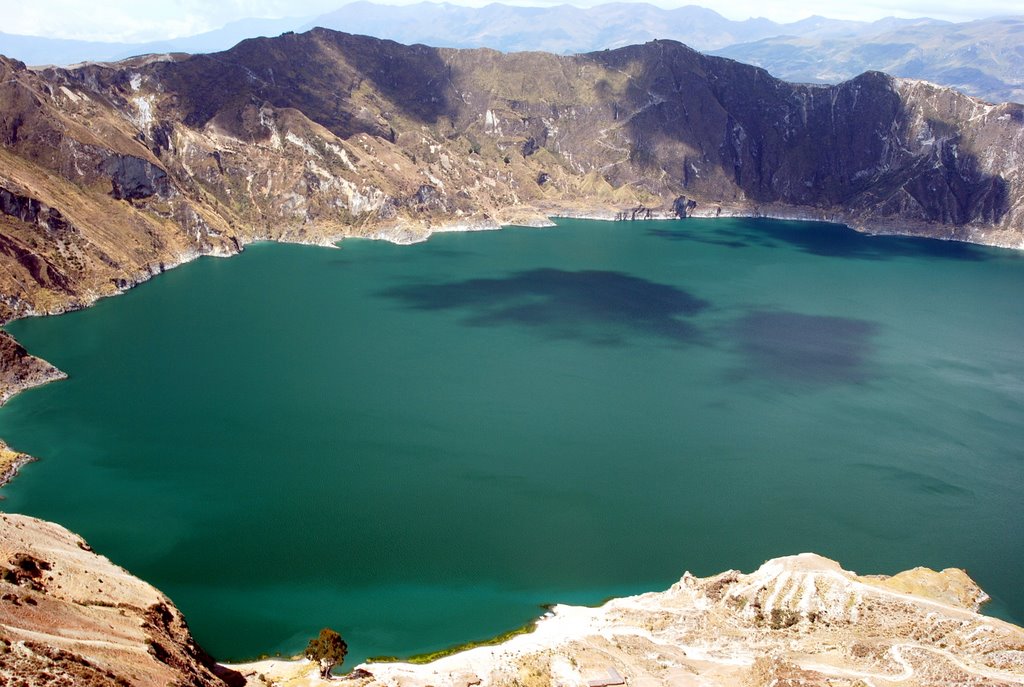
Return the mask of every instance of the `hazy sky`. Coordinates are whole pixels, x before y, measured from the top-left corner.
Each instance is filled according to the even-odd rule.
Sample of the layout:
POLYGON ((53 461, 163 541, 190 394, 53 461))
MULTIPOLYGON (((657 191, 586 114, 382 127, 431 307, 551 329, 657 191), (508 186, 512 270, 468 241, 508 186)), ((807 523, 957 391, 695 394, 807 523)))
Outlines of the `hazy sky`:
MULTIPOLYGON (((63 38, 117 41, 145 41, 191 35, 218 28, 228 22, 247 17, 277 18, 290 16, 311 17, 336 9, 345 4, 347 0, 165 0, 149 3, 132 0, 103 0, 99 2, 83 2, 79 0, 32 0, 10 3, 4 10, 3 32, 63 38)), ((668 7, 696 4, 708 7, 733 20, 761 16, 780 22, 794 21, 815 14, 844 19, 872 20, 888 16, 910 17, 929 16, 935 18, 961 21, 999 15, 1024 13, 1021 0, 981 0, 971 3, 955 0, 864 0, 852 3, 848 0, 720 0, 705 2, 689 0, 656 0, 650 4, 668 7)), ((601 0, 499 0, 508 4, 536 5, 572 4, 582 6, 601 4, 601 0)), ((489 0, 453 0, 453 4, 478 6, 488 4, 489 0)), ((409 4, 409 0, 390 0, 385 4, 409 4)))

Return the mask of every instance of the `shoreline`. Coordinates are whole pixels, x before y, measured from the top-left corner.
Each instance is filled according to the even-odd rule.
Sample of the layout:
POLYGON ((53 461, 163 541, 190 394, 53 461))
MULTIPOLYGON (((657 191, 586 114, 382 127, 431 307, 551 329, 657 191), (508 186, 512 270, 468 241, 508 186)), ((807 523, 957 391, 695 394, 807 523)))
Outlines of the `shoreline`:
POLYGON ((473 685, 594 685, 607 677, 607 684, 682 685, 799 684, 811 686, 890 683, 925 685, 966 676, 971 684, 1024 684, 1024 658, 992 661, 1000 650, 986 642, 997 640, 1015 646, 1024 636, 1024 628, 978 613, 987 596, 962 570, 917 568, 892 575, 859 575, 824 557, 808 553, 771 559, 749 575, 733 570, 700 579, 688 573, 666 590, 612 599, 597 607, 557 605, 533 623, 533 630, 494 642, 448 653, 430 662, 368 660, 327 681, 320 678, 317 666, 304 657, 221 664, 242 674, 253 687, 264 684, 319 686, 333 684, 355 687, 465 687, 473 685), (942 621, 958 628, 938 635, 914 633, 913 627, 942 621))
POLYGON ((0 636, 8 648, 0 665, 0 683, 33 683, 43 670, 69 684, 129 684, 150 687, 178 684, 229 687, 547 687, 606 687, 625 684, 635 687, 767 687, 778 684, 823 687, 974 685, 1024 687, 1024 628, 977 612, 987 595, 963 570, 916 568, 891 575, 860 575, 823 556, 807 553, 771 559, 749 574, 730 569, 701 579, 687 572, 667 589, 611 599, 596 607, 557 605, 533 624, 533 631, 443 656, 429 663, 365 662, 351 667, 346 675, 321 679, 319 665, 304 658, 219 664, 198 646, 180 610, 162 592, 93 550, 86 540, 57 524, 22 515, 0 513, 0 538, 10 559, 0 564, 0 589, 6 605, 0 636))
MULTIPOLYGON (((2 440, 0 440, 0 489, 16 477, 20 469, 29 463, 37 461, 39 459, 28 454, 16 451, 12 449, 2 440)), ((0 502, 4 498, 0 493, 0 502)))
MULTIPOLYGON (((434 223, 429 220, 380 225, 373 231, 363 234, 347 232, 309 239, 283 235, 276 238, 268 235, 235 238, 236 250, 221 250, 217 245, 207 252, 192 250, 181 252, 171 261, 151 262, 133 278, 109 293, 87 294, 86 300, 47 311, 29 310, 0 324, 0 330, 11 322, 29 318, 64 314, 89 308, 101 299, 117 296, 163 273, 203 257, 230 258, 243 252, 246 246, 263 242, 312 246, 331 249, 348 239, 382 240, 401 246, 425 242, 435 234, 486 231, 498 231, 506 227, 552 228, 557 226, 556 219, 573 219, 609 222, 660 221, 684 221, 688 219, 760 219, 835 224, 867 236, 892 236, 947 241, 1024 252, 1024 237, 1015 242, 977 240, 990 237, 978 233, 982 228, 963 225, 970 233, 964 237, 952 232, 946 235, 927 233, 924 229, 950 225, 902 220, 898 223, 878 222, 860 223, 840 213, 808 213, 793 205, 764 210, 760 205, 753 209, 716 204, 715 210, 696 208, 683 218, 662 208, 650 208, 651 216, 633 219, 616 217, 621 211, 591 208, 575 210, 559 205, 536 208, 521 208, 521 212, 498 217, 462 218, 450 222, 434 223), (914 227, 923 230, 915 233, 914 227)), ((9 399, 0 393, 0 406, 9 399)))
MULTIPOLYGON (((337 250, 346 239, 382 240, 401 246, 425 242, 435 234, 500 230, 506 227, 524 227, 541 229, 557 227, 556 219, 585 220, 611 222, 658 221, 685 221, 689 219, 759 219, 837 224, 867 236, 892 236, 949 241, 1024 252, 1024 239, 1015 245, 980 241, 958 236, 938 236, 883 226, 873 227, 859 226, 837 213, 810 213, 791 207, 773 209, 749 208, 716 204, 714 209, 694 208, 684 218, 662 208, 649 208, 650 215, 636 220, 617 216, 624 211, 590 208, 574 210, 563 206, 537 207, 521 207, 495 218, 490 216, 458 218, 450 222, 435 223, 430 220, 379 225, 376 230, 365 234, 344 233, 306 239, 283 234, 278 237, 259 235, 236 239, 232 244, 238 249, 225 251, 216 246, 208 252, 190 250, 177 254, 172 261, 149 262, 133 279, 116 286, 113 292, 87 295, 85 300, 45 312, 31 310, 0 325, 0 339, 9 339, 17 348, 21 365, 42 366, 43 374, 6 385, 0 379, 0 408, 21 392, 68 378, 67 374, 49 363, 28 353, 4 328, 8 323, 28 318, 59 315, 89 308, 102 299, 118 296, 166 272, 203 257, 230 258, 242 253, 247 246, 263 242, 312 246, 337 250)), ((1 473, 0 489, 13 480, 22 466, 39 459, 21 452, 27 459, 1 473)), ((7 446, 0 437, 2 448, 17 453, 7 446)))

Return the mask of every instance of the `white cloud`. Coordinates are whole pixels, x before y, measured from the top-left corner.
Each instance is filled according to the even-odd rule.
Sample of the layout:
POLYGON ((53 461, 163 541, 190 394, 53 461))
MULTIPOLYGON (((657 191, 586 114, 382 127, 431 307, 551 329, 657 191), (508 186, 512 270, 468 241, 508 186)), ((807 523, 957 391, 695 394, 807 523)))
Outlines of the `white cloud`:
MULTIPOLYGON (((310 17, 336 9, 345 4, 347 0, 169 0, 153 3, 141 3, 136 0, 106 0, 96 3, 84 3, 79 0, 34 0, 30 2, 13 3, 5 11, 4 32, 62 38, 132 42, 140 42, 192 35, 217 28, 231 21, 248 17, 277 18, 290 16, 310 17)), ((763 16, 776 21, 793 21, 815 14, 844 19, 872 20, 888 16, 911 17, 923 16, 960 21, 1002 14, 1022 14, 1020 0, 986 0, 971 4, 950 0, 867 0, 854 4, 846 0, 817 0, 813 2, 788 2, 784 0, 708 0, 703 4, 731 19, 763 16)), ((498 0, 513 4, 548 5, 566 2, 585 6, 598 4, 603 0, 498 0)), ((667 7, 689 4, 693 0, 652 0, 654 4, 667 7)), ((460 4, 479 6, 492 0, 448 0, 460 4)), ((389 4, 407 4, 420 0, 390 0, 389 4)))
POLYGON ((4 32, 60 38, 125 42, 139 42, 187 36, 218 28, 231 21, 251 17, 264 17, 309 16, 328 11, 344 4, 344 0, 289 1, 285 0, 172 0, 154 3, 141 3, 136 0, 107 0, 97 3, 84 3, 79 0, 35 0, 19 3, 5 11, 4 32))

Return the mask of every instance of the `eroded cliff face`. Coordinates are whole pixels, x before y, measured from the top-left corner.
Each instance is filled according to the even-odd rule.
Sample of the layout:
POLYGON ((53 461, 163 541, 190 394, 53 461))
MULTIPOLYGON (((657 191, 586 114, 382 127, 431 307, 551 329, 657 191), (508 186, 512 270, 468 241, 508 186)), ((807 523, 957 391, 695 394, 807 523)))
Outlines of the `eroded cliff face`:
POLYGON ((609 669, 630 685, 775 686, 836 687, 1024 684, 1024 629, 976 612, 987 596, 963 571, 918 568, 892 576, 859 576, 820 556, 805 554, 771 560, 750 574, 731 571, 701 579, 687 573, 668 590, 612 600, 597 609, 559 605, 539 620, 534 630, 500 644, 462 651, 427 664, 367 663, 342 679, 320 680, 318 666, 305 660, 260 662, 228 667, 216 665, 192 639, 185 620, 167 597, 91 550, 85 542, 59 525, 20 515, 0 514, 0 683, 15 685, 185 685, 216 687, 246 683, 255 687, 335 684, 353 687, 424 687, 585 685, 614 678, 609 669))
MULTIPOLYGON (((687 574, 667 591, 613 600, 599 608, 559 606, 537 623, 536 630, 497 646, 472 649, 428 664, 372 663, 361 665, 344 680, 330 682, 351 687, 422 687, 593 685, 634 685, 685 687, 781 686, 828 687, 971 685, 1024 685, 1024 629, 976 613, 985 595, 962 570, 948 569, 940 572, 919 568, 892 576, 859 576, 820 556, 805 554, 770 560, 752 574, 730 571, 702 579, 687 574)), ((237 667, 253 686, 270 684, 282 687, 325 684, 309 662, 266 661, 237 667)))
POLYGON ((838 86, 791 85, 760 69, 702 55, 669 40, 579 56, 434 49, 316 29, 305 34, 248 40, 221 54, 141 57, 119 63, 35 71, 0 57, 0 321, 85 306, 201 254, 230 255, 255 239, 328 243, 349 235, 409 242, 446 228, 494 228, 503 223, 543 224, 549 214, 634 218, 733 215, 758 215, 837 220, 865 230, 916 234, 1019 247, 1024 241, 1024 105, 989 105, 947 89, 870 72, 838 86))
POLYGON ((80 537, 55 524, 20 515, 0 514, 0 683, 7 685, 105 685, 222 687, 242 684, 241 676, 218 665, 195 643, 181 614, 163 594, 92 551, 80 537))

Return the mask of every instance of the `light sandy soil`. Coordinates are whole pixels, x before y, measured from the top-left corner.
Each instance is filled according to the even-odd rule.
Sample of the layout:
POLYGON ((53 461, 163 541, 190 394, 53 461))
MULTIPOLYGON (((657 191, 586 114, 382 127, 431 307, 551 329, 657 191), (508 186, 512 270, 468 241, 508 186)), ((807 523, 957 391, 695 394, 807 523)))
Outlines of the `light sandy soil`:
MULTIPOLYGON (((497 646, 476 648, 426 664, 378 663, 360 665, 348 677, 330 679, 329 684, 365 687, 459 687, 471 685, 549 685, 584 686, 607 677, 611 667, 631 686, 786 685, 880 687, 884 685, 1024 685, 1024 629, 976 613, 986 596, 963 571, 951 569, 940 572, 919 568, 892 577, 859 576, 818 555, 804 554, 769 561, 751 575, 731 571, 701 580, 687 574, 667 591, 614 600, 599 608, 559 606, 537 623, 536 630, 497 646)), ((308 661, 266 661, 236 666, 253 686, 311 687, 325 684, 308 661)))

